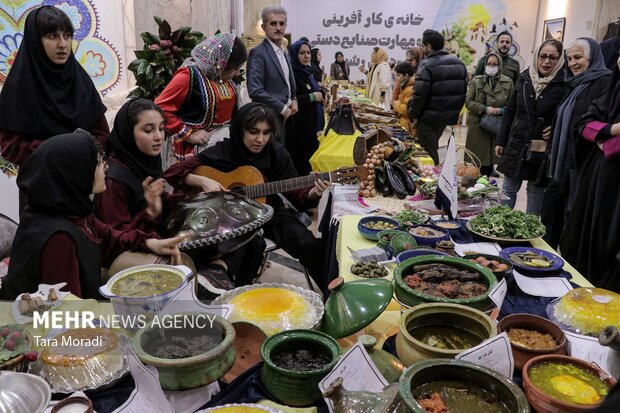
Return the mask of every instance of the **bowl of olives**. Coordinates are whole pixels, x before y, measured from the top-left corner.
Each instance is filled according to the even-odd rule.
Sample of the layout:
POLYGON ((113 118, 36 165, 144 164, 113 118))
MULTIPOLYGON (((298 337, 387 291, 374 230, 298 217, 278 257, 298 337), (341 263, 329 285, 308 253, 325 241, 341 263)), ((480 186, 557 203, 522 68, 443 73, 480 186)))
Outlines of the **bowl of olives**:
POLYGON ((374 241, 378 241, 378 236, 379 232, 387 230, 399 230, 399 222, 396 220, 388 217, 380 216, 369 216, 361 218, 358 224, 358 232, 365 238, 374 241))

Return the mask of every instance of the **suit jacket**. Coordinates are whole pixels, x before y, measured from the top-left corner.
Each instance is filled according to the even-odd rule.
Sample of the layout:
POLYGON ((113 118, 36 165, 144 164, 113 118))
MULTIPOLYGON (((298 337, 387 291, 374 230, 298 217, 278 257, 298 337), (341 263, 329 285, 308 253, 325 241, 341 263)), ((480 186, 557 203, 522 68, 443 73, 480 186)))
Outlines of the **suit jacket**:
POLYGON ((271 107, 279 114, 281 113, 289 99, 294 100, 296 95, 296 86, 293 71, 287 54, 285 54, 286 60, 289 67, 289 81, 291 89, 290 95, 285 77, 277 56, 272 46, 266 38, 262 43, 250 51, 247 64, 247 85, 250 98, 255 102, 259 102, 267 105, 271 107))

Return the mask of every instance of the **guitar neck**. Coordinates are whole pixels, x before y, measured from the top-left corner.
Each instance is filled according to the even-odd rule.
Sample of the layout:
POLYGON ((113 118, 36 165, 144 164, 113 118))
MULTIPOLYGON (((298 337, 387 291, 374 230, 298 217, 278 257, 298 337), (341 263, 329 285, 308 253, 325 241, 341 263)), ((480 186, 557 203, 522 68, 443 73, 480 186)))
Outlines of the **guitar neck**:
POLYGON ((319 179, 331 182, 331 173, 327 172, 325 173, 316 173, 312 175, 302 177, 298 177, 285 180, 265 183, 243 187, 243 192, 250 198, 254 199, 269 196, 274 194, 292 191, 313 186, 316 179, 319 179))

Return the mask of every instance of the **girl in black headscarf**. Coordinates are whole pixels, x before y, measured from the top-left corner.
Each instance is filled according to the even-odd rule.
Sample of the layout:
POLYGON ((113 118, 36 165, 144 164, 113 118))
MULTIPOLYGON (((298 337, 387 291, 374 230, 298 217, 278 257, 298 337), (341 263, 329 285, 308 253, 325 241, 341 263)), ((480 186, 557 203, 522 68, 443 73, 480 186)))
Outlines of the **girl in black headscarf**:
POLYGON ((317 135, 321 134, 325 126, 323 101, 325 97, 312 72, 310 63, 311 53, 310 43, 300 40, 290 46, 290 60, 294 75, 297 88, 296 96, 299 109, 286 123, 285 145, 292 159, 298 173, 302 176, 308 175, 312 170, 309 160, 319 146, 317 135))
POLYGON ((576 125, 582 136, 580 153, 588 153, 591 157, 583 162, 584 167, 578 181, 577 192, 560 245, 562 256, 590 281, 594 286, 611 290, 620 293, 620 67, 619 58, 606 93, 595 99, 588 111, 576 125), (590 145, 590 150, 585 149, 585 145, 590 145))
POLYGON ((332 81, 349 80, 350 70, 348 63, 345 60, 342 52, 338 51, 335 55, 335 61, 331 64, 330 69, 330 77, 332 81))
MULTIPOLYGON (((215 146, 205 149, 196 156, 171 167, 164 174, 165 179, 176 188, 187 186, 204 188, 205 178, 191 173, 197 166, 204 165, 210 166, 224 172, 230 172, 241 166, 253 166, 262 173, 266 181, 272 182, 297 177, 297 173, 287 150, 273 138, 277 133, 278 118, 274 111, 265 105, 258 103, 251 103, 241 107, 232 120, 229 139, 219 142, 215 146)), ((322 244, 297 218, 291 209, 285 207, 278 196, 274 195, 267 198, 267 203, 274 207, 274 218, 263 227, 266 237, 271 239, 293 257, 298 258, 300 262, 309 272, 319 287, 323 287, 325 277, 323 265, 324 261, 324 250, 322 244)), ((283 194, 297 207, 303 210, 317 205, 320 197, 330 184, 317 179, 314 186, 283 194)))
MULTIPOLYGON (((176 202, 180 196, 169 197, 164 191, 161 151, 165 141, 165 115, 162 109, 152 101, 142 98, 138 98, 126 102, 116 115, 113 128, 107 143, 110 158, 109 162, 110 168, 106 176, 106 191, 96 196, 97 216, 104 222, 119 230, 127 230, 140 229, 146 231, 155 231, 163 211, 176 202)), ((213 190, 222 190, 221 186, 213 180, 213 190)))
POLYGON ((4 287, 4 298, 13 299, 21 293, 36 291, 40 283, 49 284, 67 282, 65 289, 82 298, 99 298, 101 264, 108 266, 117 254, 125 250, 149 250, 161 255, 171 255, 179 261, 180 255, 176 245, 183 237, 160 240, 156 234, 147 234, 141 231, 120 232, 98 220, 92 212, 93 204, 90 196, 104 191, 107 164, 103 159, 103 152, 95 139, 85 132, 59 135, 44 141, 22 167, 17 180, 19 188, 28 193, 28 204, 23 212, 13 245, 10 264, 4 287))
POLYGON ((75 58, 72 50, 73 28, 67 15, 57 8, 49 5, 32 10, 26 19, 23 39, 13 65, 0 95, 0 145, 3 157, 14 164, 22 165, 27 158, 43 141, 55 135, 72 132, 80 128, 88 131, 103 143, 107 137, 109 130, 104 114, 106 109, 90 77, 75 58))
POLYGON ((316 82, 321 83, 323 79, 323 70, 320 64, 322 57, 320 50, 317 48, 311 48, 311 73, 314 78, 316 82))

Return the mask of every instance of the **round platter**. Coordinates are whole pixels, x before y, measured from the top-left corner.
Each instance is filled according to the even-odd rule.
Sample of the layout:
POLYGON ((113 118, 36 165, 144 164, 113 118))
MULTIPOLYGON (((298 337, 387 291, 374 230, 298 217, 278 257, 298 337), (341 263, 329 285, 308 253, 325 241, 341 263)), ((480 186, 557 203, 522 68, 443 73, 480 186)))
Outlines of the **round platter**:
POLYGON ((510 261, 515 267, 528 271, 535 272, 550 272, 557 271, 563 268, 564 264, 564 260, 558 256, 550 252, 541 249, 530 247, 510 247, 501 250, 499 254, 500 257, 510 261), (510 255, 516 253, 523 253, 525 252, 532 252, 543 256, 551 261, 551 267, 546 268, 531 267, 514 261, 510 259, 510 255))
POLYGON ((510 238, 496 237, 484 234, 479 232, 472 229, 470 221, 467 221, 466 226, 468 230, 477 235, 483 238, 494 241, 500 243, 520 243, 525 242, 532 241, 545 235, 543 233, 538 237, 528 238, 524 238, 516 239, 510 238))
POLYGON ((313 291, 303 288, 287 284, 273 283, 267 283, 244 286, 228 291, 215 299, 212 304, 233 304, 234 308, 229 321, 234 322, 243 321, 255 324, 269 336, 285 330, 296 329, 310 329, 318 327, 324 314, 324 306, 320 295, 313 291))

